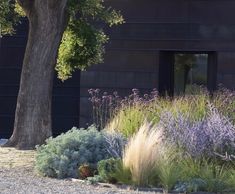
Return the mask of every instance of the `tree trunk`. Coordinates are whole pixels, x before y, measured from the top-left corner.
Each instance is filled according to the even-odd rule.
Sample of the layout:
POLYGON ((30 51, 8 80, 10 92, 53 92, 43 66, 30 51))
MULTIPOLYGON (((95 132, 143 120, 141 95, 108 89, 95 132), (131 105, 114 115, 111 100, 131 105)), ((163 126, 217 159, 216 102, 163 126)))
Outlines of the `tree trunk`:
POLYGON ((17 105, 15 115, 14 130, 12 136, 6 144, 6 146, 11 146, 21 149, 34 149, 36 145, 44 143, 46 138, 50 137, 52 134, 51 107, 51 103, 54 72, 58 49, 66 24, 66 8, 67 0, 19 0, 20 5, 23 7, 29 20, 29 32, 28 41, 25 53, 21 76, 20 87, 17 101, 17 105))

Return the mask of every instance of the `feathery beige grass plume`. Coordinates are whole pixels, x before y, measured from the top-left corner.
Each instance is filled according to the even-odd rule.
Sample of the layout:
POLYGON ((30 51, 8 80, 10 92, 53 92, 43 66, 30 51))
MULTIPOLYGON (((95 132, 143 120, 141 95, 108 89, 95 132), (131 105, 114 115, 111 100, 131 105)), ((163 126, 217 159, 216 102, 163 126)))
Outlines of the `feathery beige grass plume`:
POLYGON ((129 168, 131 172, 133 181, 134 182, 139 185, 147 185, 151 176, 152 172, 154 169, 157 161, 159 150, 161 146, 162 138, 162 130, 158 128, 157 127, 157 126, 145 121, 136 134, 134 134, 132 138, 129 141, 125 148, 123 156, 123 164, 125 168, 129 168))

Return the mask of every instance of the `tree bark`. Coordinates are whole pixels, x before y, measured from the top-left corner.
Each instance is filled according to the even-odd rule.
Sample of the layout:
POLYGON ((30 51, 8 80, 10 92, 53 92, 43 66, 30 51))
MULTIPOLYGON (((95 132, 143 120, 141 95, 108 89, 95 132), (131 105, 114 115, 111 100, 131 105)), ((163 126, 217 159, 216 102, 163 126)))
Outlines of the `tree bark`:
POLYGON ((46 139, 52 135, 51 105, 54 71, 59 45, 64 31, 67 24, 66 9, 67 0, 19 0, 20 5, 23 7, 29 20, 29 30, 28 41, 25 53, 21 76, 20 87, 17 101, 17 105, 15 115, 14 130, 11 137, 5 146, 15 147, 19 149, 34 149, 36 145, 44 143, 46 139))

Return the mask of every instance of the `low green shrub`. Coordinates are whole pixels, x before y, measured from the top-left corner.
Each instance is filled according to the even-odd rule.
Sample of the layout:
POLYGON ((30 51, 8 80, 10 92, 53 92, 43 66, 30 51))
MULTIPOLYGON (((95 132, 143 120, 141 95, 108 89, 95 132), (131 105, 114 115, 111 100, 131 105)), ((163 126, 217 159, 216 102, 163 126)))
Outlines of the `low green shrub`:
POLYGON ((172 191, 174 188, 177 182, 180 180, 181 176, 181 170, 179 169, 179 165, 177 163, 165 161, 165 163, 159 164, 157 172, 158 172, 159 180, 160 185, 164 188, 164 190, 168 191, 172 191))
POLYGON ((161 152, 157 161, 156 164, 155 172, 157 176, 157 181, 158 181, 157 185, 164 187, 163 188, 166 192, 174 190, 175 187, 177 183, 181 181, 183 176, 182 173, 182 169, 180 165, 181 159, 180 161, 179 156, 177 152, 172 148, 168 148, 168 149, 161 152))
POLYGON ((114 183, 115 183, 119 180, 116 179, 114 174, 116 173, 119 168, 121 161, 121 159, 117 159, 112 158, 104 160, 98 162, 98 168, 97 166, 98 172, 98 173, 105 182, 114 183))
POLYGON ((44 145, 37 147, 36 164, 36 169, 41 175, 46 176, 58 178, 73 177, 78 177, 78 167, 85 163, 90 165, 95 168, 99 161, 105 159, 110 158, 110 154, 106 151, 107 143, 104 136, 102 132, 97 131, 94 126, 90 126, 87 130, 81 129, 73 128, 66 133, 56 137, 57 138, 49 138, 44 145))
POLYGON ((230 169, 230 174, 228 179, 228 183, 227 181, 228 185, 230 185, 230 189, 232 192, 233 190, 235 194, 235 168, 232 169, 230 169))
POLYGON ((196 159, 189 157, 184 156, 170 153, 166 153, 157 161, 156 170, 155 172, 156 176, 156 180, 155 185, 164 187, 163 188, 166 192, 170 191, 181 192, 213 192, 217 193, 234 192, 235 186, 235 175, 234 166, 228 163, 222 163, 216 160, 210 160, 202 158, 200 159, 196 159))
POLYGON ((228 169, 226 169, 226 167, 212 163, 204 163, 201 168, 201 171, 199 177, 205 182, 205 186, 204 190, 208 192, 225 192, 228 188, 229 190, 229 183, 228 185, 229 175, 230 173, 228 169))
POLYGON ((132 179, 132 177, 131 170, 123 165, 123 163, 121 160, 120 165, 116 166, 118 167, 115 172, 114 172, 112 176, 116 179, 118 183, 129 185, 131 185, 135 184, 132 179))
POLYGON ((191 191, 198 192, 196 191, 217 192, 222 192, 222 193, 226 191, 233 190, 234 188, 233 175, 232 170, 232 166, 230 165, 226 165, 226 163, 222 164, 219 164, 218 161, 205 159, 195 160, 191 158, 190 158, 183 161, 181 163, 181 168, 183 172, 184 176, 184 179, 188 186, 187 191, 191 191))

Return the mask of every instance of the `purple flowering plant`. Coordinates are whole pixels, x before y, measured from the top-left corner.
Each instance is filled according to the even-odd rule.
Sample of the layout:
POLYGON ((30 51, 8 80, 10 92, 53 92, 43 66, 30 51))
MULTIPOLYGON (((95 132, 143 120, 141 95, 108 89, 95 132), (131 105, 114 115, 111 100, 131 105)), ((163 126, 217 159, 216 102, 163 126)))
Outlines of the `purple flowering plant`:
POLYGON ((113 93, 109 94, 106 92, 101 93, 100 89, 89 89, 88 92, 90 96, 90 98, 89 99, 92 105, 92 119, 93 123, 101 129, 103 129, 108 122, 117 115, 118 111, 127 107, 131 107, 141 105, 146 105, 155 100, 158 96, 158 91, 154 88, 149 94, 145 94, 141 95, 139 90, 134 88, 131 94, 125 97, 121 97, 115 90, 113 93))
POLYGON ((146 119, 154 123, 158 123, 159 127, 164 128, 166 140, 167 143, 179 148, 188 154, 194 157, 210 156, 222 156, 227 155, 231 156, 235 155, 235 128, 234 124, 235 118, 235 93, 226 89, 220 88, 212 97, 207 92, 203 92, 198 95, 186 95, 172 99, 159 97, 157 90, 155 89, 148 94, 141 95, 139 89, 133 89, 131 95, 124 97, 120 97, 116 91, 109 95, 107 92, 101 93, 100 89, 90 89, 89 92, 93 110, 93 122, 102 129, 111 121, 118 117, 119 124, 115 126, 122 133, 127 137, 133 134, 142 123, 146 119))
POLYGON ((192 121, 189 116, 185 116, 179 112, 177 115, 174 115, 170 112, 163 112, 160 119, 159 126, 164 128, 165 138, 167 144, 173 145, 193 157, 199 158, 205 156, 210 156, 223 155, 224 153, 235 154, 235 128, 231 121, 227 117, 223 115, 215 108, 210 104, 208 104, 208 113, 204 118, 199 121, 192 121))
POLYGON ((115 108, 119 106, 121 102, 121 98, 118 96, 117 92, 113 92, 113 94, 109 94, 106 92, 105 91, 102 95, 100 89, 89 89, 88 92, 90 96, 90 98, 89 99, 92 105, 92 115, 93 123, 98 127, 101 129, 103 129, 104 125, 107 123, 108 119, 112 117, 114 113, 115 108))

